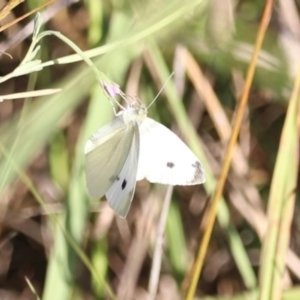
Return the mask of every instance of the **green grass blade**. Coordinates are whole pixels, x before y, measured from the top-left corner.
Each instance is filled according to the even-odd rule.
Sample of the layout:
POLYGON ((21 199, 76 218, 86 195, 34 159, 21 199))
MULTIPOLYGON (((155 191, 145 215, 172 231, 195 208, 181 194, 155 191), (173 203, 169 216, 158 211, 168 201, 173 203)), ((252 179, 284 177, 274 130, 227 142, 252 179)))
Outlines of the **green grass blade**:
POLYGON ((260 272, 260 299, 280 299, 282 292, 282 281, 285 271, 286 252, 290 241, 290 228, 293 215, 295 200, 295 193, 297 185, 297 179, 299 168, 299 136, 300 89, 300 73, 299 71, 295 84, 293 93, 290 100, 284 125, 281 136, 279 148, 274 171, 268 205, 268 226, 262 252, 262 264, 260 272))

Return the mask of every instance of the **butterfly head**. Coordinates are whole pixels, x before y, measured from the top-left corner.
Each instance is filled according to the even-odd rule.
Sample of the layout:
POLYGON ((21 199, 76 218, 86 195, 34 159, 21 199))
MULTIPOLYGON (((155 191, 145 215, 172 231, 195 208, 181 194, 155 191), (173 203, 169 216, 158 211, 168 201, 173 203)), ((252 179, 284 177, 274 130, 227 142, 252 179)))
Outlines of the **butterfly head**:
POLYGON ((127 112, 132 120, 137 121, 135 122, 140 122, 144 120, 147 116, 147 108, 144 104, 135 102, 135 103, 129 105, 127 112))

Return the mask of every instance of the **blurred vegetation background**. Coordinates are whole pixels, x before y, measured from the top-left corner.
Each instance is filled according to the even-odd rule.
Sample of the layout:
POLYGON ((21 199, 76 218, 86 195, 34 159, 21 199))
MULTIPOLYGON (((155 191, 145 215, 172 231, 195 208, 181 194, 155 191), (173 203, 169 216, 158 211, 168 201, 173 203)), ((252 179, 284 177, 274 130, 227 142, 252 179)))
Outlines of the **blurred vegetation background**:
MULTIPOLYGON (((206 230, 211 198, 219 176, 237 107, 243 90, 265 5, 271 1, 191 0, 140 1, 56 0, 41 9, 41 32, 50 30, 59 32, 75 43, 108 79, 120 85, 127 94, 140 97, 145 104, 150 103, 173 70, 175 74, 149 112, 149 116, 171 128, 191 147, 203 163, 208 181, 200 186, 173 188, 161 249, 159 243, 160 217, 167 187, 138 181, 135 197, 126 220, 116 217, 105 201, 92 201, 87 194, 84 175, 84 145, 90 135, 113 118, 113 111, 93 71, 71 47, 55 35, 47 35, 39 41, 40 50, 24 64, 23 60, 32 42, 34 14, 1 31, 0 108, 0 299, 261 299, 300 299, 299 143, 299 119, 300 3, 296 0, 281 0, 274 3, 267 32, 259 56, 241 128, 212 234, 195 292, 192 297, 186 296, 196 272, 193 266, 203 234, 206 230), (57 89, 62 89, 56 93, 32 98, 30 94, 15 95, 27 91, 57 89), (160 252, 162 261, 152 259, 160 252)), ((11 1, 1 0, 1 27, 48 2, 40 0, 11 1)))

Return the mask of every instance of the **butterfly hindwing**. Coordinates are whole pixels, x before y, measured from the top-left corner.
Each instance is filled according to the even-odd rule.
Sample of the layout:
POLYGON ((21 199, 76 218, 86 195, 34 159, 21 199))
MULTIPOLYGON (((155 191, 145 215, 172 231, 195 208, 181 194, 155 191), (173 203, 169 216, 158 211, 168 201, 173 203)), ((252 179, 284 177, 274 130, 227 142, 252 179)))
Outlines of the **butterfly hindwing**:
POLYGON ((150 118, 146 118, 141 124, 139 128, 140 132, 140 149, 139 164, 137 176, 137 181, 146 178, 149 182, 174 185, 189 185, 200 184, 205 181, 205 176, 203 168, 197 157, 193 153, 174 133, 164 126, 150 118))
POLYGON ((111 122, 97 131, 88 141, 85 146, 86 164, 86 178, 87 186, 90 196, 95 199, 97 198, 101 198, 112 185, 115 179, 120 173, 124 165, 132 144, 134 136, 134 129, 133 124, 124 124, 122 117, 120 115, 111 122))
POLYGON ((136 183, 136 177, 138 165, 138 161, 140 145, 140 136, 138 126, 134 121, 134 135, 130 150, 127 157, 122 169, 112 185, 107 192, 106 195, 108 202, 112 209, 121 217, 126 217, 128 212, 134 195, 136 183))

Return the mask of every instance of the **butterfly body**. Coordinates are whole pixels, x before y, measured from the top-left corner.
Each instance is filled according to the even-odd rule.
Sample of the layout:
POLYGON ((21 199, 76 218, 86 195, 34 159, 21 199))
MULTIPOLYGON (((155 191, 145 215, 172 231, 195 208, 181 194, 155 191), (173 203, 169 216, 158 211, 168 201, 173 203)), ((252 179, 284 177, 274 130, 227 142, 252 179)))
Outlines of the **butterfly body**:
POLYGON ((124 217, 127 215, 134 193, 137 180, 141 180, 145 178, 151 182, 158 183, 176 185, 191 185, 200 184, 205 181, 204 171, 199 161, 192 151, 171 131, 161 124, 147 117, 147 108, 143 106, 130 106, 129 108, 118 113, 113 121, 98 130, 88 141, 85 146, 86 164, 86 178, 88 191, 92 198, 100 198, 106 195, 109 204, 119 216, 124 217))

